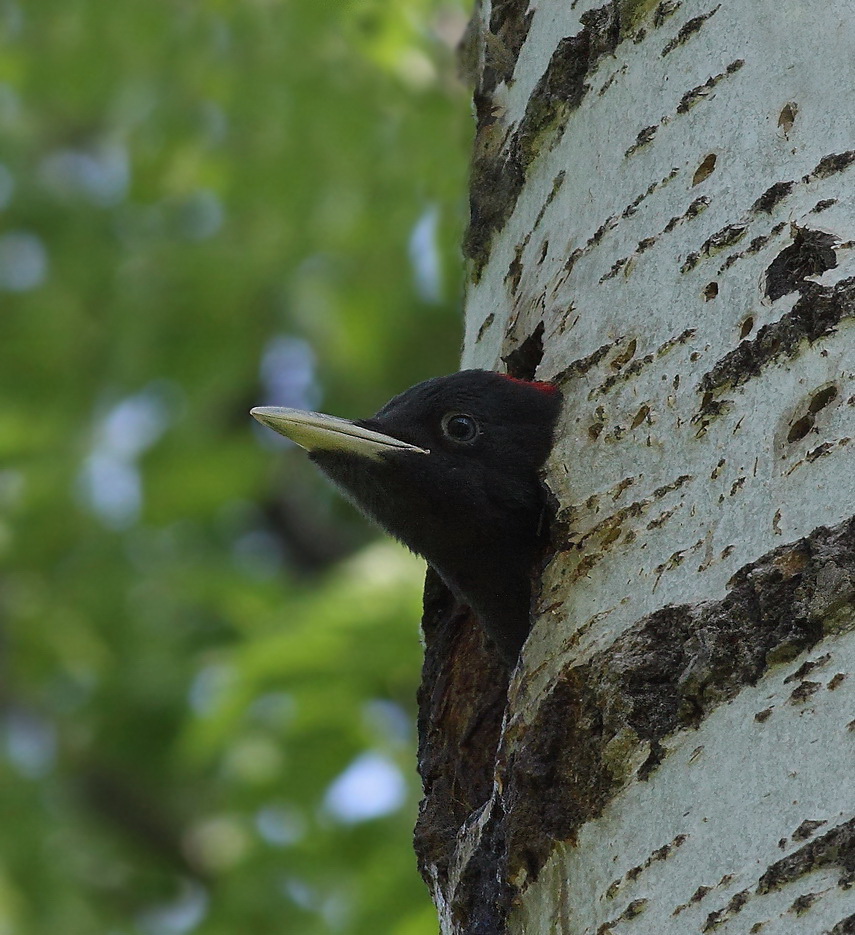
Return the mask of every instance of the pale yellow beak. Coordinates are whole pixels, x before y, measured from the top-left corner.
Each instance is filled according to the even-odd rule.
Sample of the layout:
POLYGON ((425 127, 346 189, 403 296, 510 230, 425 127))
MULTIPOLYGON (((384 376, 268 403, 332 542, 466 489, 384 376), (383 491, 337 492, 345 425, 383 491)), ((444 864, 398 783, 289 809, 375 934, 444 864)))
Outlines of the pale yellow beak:
POLYGON ((393 437, 364 428, 351 421, 315 412, 283 407, 256 407, 251 410, 251 414, 256 420, 290 439, 303 448, 311 452, 320 450, 348 452, 376 459, 393 452, 407 451, 416 453, 429 454, 427 450, 407 443, 393 437))

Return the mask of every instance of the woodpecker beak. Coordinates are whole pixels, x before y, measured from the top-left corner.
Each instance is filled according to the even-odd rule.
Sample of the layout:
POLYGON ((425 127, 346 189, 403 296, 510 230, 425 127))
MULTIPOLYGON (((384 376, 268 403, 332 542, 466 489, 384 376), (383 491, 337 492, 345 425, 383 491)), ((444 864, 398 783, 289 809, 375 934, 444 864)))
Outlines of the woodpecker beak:
POLYGON ((308 451, 341 451, 376 459, 393 452, 409 451, 414 453, 429 454, 427 450, 409 444, 391 436, 367 429, 354 422, 319 413, 290 408, 276 407, 256 407, 251 410, 251 414, 256 420, 290 439, 308 451))

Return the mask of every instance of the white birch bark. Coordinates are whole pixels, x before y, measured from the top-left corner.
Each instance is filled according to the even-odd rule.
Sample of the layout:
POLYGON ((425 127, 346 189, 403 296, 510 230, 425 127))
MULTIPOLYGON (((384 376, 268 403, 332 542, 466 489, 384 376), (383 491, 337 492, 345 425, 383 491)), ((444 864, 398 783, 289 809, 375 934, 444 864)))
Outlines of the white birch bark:
POLYGON ((848 0, 672 0, 601 5, 600 0, 497 0, 480 8, 474 44, 479 68, 478 112, 464 364, 559 382, 566 401, 547 481, 558 501, 553 554, 544 572, 533 631, 510 688, 489 800, 455 831, 447 867, 422 857, 446 933, 681 935, 704 932, 779 935, 855 933, 855 185, 855 9, 848 0), (491 917, 477 901, 504 903, 491 917))

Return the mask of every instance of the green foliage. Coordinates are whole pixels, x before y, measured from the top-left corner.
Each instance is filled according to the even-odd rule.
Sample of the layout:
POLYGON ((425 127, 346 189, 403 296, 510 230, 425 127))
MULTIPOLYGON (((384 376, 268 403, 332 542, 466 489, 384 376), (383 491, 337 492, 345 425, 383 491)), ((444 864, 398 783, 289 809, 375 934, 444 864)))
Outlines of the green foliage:
POLYGON ((459 333, 459 242, 463 223, 468 117, 467 93, 455 80, 452 44, 465 20, 462 0, 204 0, 200 2, 0 0, 0 668, 3 730, 0 751, 0 935, 232 935, 237 932, 427 935, 437 926, 410 849, 416 806, 414 699, 419 669, 420 562, 371 534, 294 449, 279 445, 246 415, 254 403, 306 404, 344 415, 365 415, 415 380, 456 368, 459 333), (390 796, 373 819, 348 810, 371 805, 373 794, 341 786, 371 775, 390 796))

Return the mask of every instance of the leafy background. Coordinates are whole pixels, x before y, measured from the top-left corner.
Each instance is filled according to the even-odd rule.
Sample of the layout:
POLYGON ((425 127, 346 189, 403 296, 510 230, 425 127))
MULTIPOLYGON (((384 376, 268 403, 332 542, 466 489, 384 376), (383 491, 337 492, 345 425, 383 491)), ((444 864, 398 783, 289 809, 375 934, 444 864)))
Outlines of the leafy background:
POLYGON ((184 933, 434 933, 436 921, 410 849, 419 791, 414 765, 414 699, 419 670, 420 562, 372 534, 289 444, 251 423, 246 410, 253 404, 306 405, 348 416, 369 415, 390 396, 423 377, 456 369, 459 339, 460 264, 469 122, 468 92, 456 81, 453 49, 467 20, 464 0, 121 0, 0 0, 0 817, 0 935, 180 935, 184 933))

